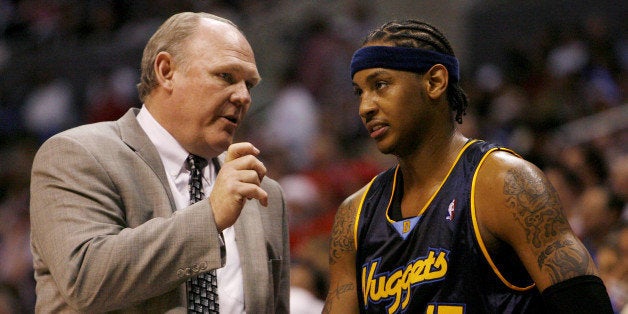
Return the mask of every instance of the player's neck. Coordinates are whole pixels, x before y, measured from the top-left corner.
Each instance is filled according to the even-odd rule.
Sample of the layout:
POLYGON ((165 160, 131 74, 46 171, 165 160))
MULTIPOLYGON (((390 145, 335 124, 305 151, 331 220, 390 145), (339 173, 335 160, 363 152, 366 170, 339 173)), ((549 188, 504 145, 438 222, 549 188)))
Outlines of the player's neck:
POLYGON ((447 140, 443 141, 442 140, 429 142, 422 146, 422 149, 409 156, 399 159, 400 167, 403 174, 404 182, 404 190, 409 191, 416 189, 421 189, 436 182, 441 182, 454 163, 458 154, 468 139, 456 130, 447 140))

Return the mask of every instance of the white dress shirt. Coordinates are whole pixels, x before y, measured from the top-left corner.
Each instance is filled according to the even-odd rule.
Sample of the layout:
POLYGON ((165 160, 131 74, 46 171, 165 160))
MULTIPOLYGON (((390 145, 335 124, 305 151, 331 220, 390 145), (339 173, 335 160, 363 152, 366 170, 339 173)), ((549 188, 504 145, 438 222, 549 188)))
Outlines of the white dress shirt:
MULTIPOLYGON (((190 173, 186 166, 186 159, 189 154, 176 140, 171 134, 158 123, 143 105, 137 117, 138 122, 156 148, 163 163, 170 187, 178 210, 185 208, 189 205, 189 192, 188 184, 190 173)), ((216 270, 218 282, 218 286, 220 313, 244 313, 244 295, 242 271, 233 226, 223 230, 226 252, 226 262, 225 266, 216 270)), ((203 190, 207 198, 210 194, 216 175, 216 170, 210 159, 207 167, 203 169, 203 190)))

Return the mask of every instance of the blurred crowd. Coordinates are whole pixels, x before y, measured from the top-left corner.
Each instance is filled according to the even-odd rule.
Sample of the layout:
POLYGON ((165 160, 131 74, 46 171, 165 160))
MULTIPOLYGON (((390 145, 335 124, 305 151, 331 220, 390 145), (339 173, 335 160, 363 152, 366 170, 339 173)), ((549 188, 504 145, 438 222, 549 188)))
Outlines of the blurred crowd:
MULTIPOLYGON (((270 176, 278 180, 284 189, 290 215, 293 295, 293 313, 320 313, 326 292, 328 242, 335 211, 342 200, 368 182, 375 174, 395 164, 394 158, 380 154, 366 135, 357 114, 357 104, 347 73, 350 57, 368 31, 383 22, 363 1, 347 1, 346 9, 304 14, 298 28, 291 28, 281 35, 281 62, 263 65, 260 60, 272 59, 272 47, 255 47, 257 32, 250 21, 276 15, 275 1, 240 1, 0 0, 0 313, 32 313, 35 296, 29 242, 29 166, 39 145, 50 135, 79 124, 116 119, 129 108, 141 106, 135 88, 143 45, 159 24, 172 13, 182 11, 206 11, 230 18, 240 26, 253 44, 264 81, 260 95, 253 94, 254 105, 237 139, 250 141, 260 148, 270 176), (265 68, 274 66, 271 77, 265 76, 265 68)), ((462 124, 463 134, 509 146, 542 169, 557 190, 571 225, 593 255, 617 312, 628 311, 628 148, 628 104, 626 100, 628 84, 628 34, 610 27, 605 17, 598 14, 568 25, 550 26, 531 47, 498 47, 505 63, 462 64, 463 86, 471 102, 462 124)), ((296 1, 284 1, 294 8, 296 1)))

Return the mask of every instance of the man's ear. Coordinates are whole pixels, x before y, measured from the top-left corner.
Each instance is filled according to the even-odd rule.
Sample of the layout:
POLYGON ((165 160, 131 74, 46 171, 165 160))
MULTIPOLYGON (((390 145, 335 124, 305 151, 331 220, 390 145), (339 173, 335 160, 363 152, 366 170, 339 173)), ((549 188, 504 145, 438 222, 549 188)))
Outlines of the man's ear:
POLYGON ((163 51, 158 53, 155 59, 154 68, 157 82, 164 88, 169 91, 171 91, 173 87, 173 82, 172 82, 174 71, 174 61, 172 55, 167 52, 163 51))
POLYGON ((429 98, 435 100, 441 97, 445 93, 448 86, 448 78, 449 76, 446 67, 441 64, 435 64, 425 73, 424 77, 426 80, 427 87, 426 91, 429 98))

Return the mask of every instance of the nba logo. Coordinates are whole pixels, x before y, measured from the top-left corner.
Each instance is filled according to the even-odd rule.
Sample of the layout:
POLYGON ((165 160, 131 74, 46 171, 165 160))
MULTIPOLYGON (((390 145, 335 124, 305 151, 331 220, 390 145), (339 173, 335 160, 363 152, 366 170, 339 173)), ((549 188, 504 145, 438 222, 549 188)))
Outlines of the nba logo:
POLYGON ((456 200, 454 198, 450 204, 449 203, 448 212, 448 216, 445 218, 450 221, 454 219, 455 209, 456 204, 456 200))
POLYGON ((409 220, 405 220, 403 223, 403 232, 404 234, 410 231, 411 229, 411 221, 409 220))

